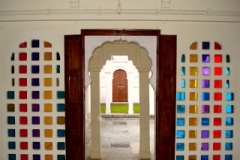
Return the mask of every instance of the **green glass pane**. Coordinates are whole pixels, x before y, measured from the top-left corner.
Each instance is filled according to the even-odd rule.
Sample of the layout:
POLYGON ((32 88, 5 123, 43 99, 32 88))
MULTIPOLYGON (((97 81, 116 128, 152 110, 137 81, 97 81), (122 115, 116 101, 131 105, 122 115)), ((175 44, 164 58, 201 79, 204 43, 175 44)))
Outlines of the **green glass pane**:
POLYGON ((65 160, 65 155, 57 155, 57 160, 65 160))
POLYGON ((60 60, 60 56, 59 52, 57 52, 56 57, 57 60, 60 60))
POLYGON ((65 92, 63 91, 57 91, 57 97, 58 99, 62 99, 65 98, 65 92))
POLYGON ((60 73, 60 65, 57 65, 56 68, 56 73, 60 73))
POLYGON ((14 61, 15 60, 15 56, 13 52, 11 56, 11 61, 14 61))
POLYGON ((57 142, 57 149, 60 150, 65 150, 65 142, 57 142))
POLYGON ((59 78, 57 78, 56 81, 56 85, 59 86, 59 78))
POLYGON ((14 66, 11 66, 11 72, 13 75, 15 71, 14 70, 14 66))
POLYGON ((185 54, 182 54, 181 61, 181 62, 185 62, 185 54))
POLYGON ((229 63, 230 63, 230 55, 226 55, 226 62, 229 63))
POLYGON ((14 91, 7 91, 7 99, 14 99, 14 91))

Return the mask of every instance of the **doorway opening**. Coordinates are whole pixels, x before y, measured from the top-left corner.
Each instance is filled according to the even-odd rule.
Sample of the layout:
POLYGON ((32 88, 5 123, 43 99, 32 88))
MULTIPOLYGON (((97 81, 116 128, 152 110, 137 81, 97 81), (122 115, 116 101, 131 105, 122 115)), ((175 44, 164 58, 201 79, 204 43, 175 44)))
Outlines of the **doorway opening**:
MULTIPOLYGON (((156 47, 150 47, 150 50, 155 50, 154 53, 156 56, 156 61, 155 65, 156 69, 153 73, 156 77, 156 85, 155 89, 156 93, 156 131, 155 144, 157 144, 155 149, 156 159, 165 159, 172 160, 174 159, 175 145, 175 108, 176 78, 176 36, 161 36, 159 30, 82 30, 81 35, 69 36, 65 36, 65 64, 66 112, 66 152, 67 159, 71 160, 84 159, 85 157, 85 129, 84 125, 85 119, 85 85, 86 81, 88 81, 88 75, 84 74, 85 66, 88 66, 88 62, 84 58, 90 55, 87 54, 89 44, 88 37, 95 36, 93 42, 97 42, 96 37, 102 38, 108 36, 107 39, 116 39, 116 35, 118 39, 122 36, 126 36, 132 38, 137 37, 138 40, 141 37, 143 41, 152 37, 156 39, 155 43, 156 47)), ((97 78, 99 76, 92 67, 91 78, 97 78)), ((91 101, 92 107, 95 103, 99 103, 99 97, 94 97, 95 102, 91 101)), ((95 130, 100 131, 100 125, 92 126, 95 130)), ((98 152, 102 148, 94 147, 94 151, 98 152)), ((99 139, 98 135, 101 135, 97 133, 93 139, 99 139)), ((92 117, 92 121, 98 121, 99 119, 92 117)), ((97 83, 92 81, 91 88, 97 83)), ((141 77, 148 77, 148 73, 143 75, 141 77)), ((144 137, 146 136, 144 132, 140 131, 144 137)), ((140 150, 140 156, 145 153, 140 150)), ((96 156, 101 158, 101 154, 96 156)), ((100 113, 93 113, 98 115, 100 113)), ((92 114, 93 110, 91 110, 92 114)), ((141 125, 141 118, 140 123, 141 125)), ((141 134, 140 139, 141 141, 141 134)))

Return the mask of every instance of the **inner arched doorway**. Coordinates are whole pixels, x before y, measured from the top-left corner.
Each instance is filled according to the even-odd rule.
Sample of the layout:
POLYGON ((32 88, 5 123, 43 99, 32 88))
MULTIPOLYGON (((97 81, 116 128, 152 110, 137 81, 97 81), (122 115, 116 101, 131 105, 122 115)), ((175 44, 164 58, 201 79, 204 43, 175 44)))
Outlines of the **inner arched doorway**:
POLYGON ((85 86, 84 84, 87 77, 84 73, 85 63, 85 38, 89 36, 133 36, 144 38, 150 36, 157 38, 157 47, 153 48, 156 52, 157 56, 156 59, 157 63, 156 70, 156 128, 156 146, 155 150, 157 160, 162 159, 174 160, 175 148, 175 105, 176 83, 176 36, 166 36, 160 35, 160 30, 82 30, 80 35, 65 36, 65 68, 66 108, 66 150, 67 160, 85 159, 85 135, 84 137, 85 131, 84 125, 85 119, 85 106, 84 100, 85 86))

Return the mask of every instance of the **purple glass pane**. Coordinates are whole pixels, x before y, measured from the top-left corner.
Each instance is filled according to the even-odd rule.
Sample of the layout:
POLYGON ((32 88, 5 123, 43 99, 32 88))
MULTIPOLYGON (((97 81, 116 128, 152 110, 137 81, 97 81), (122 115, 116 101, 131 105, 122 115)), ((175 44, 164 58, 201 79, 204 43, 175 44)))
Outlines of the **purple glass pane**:
POLYGON ((210 61, 210 55, 208 54, 203 54, 202 57, 202 62, 205 63, 209 63, 210 61))
POLYGON ((202 42, 202 49, 207 50, 205 49, 210 49, 210 42, 202 42))
POLYGON ((210 86, 210 80, 202 80, 202 88, 209 88, 210 86))
POLYGON ((39 91, 32 91, 32 99, 39 99, 40 95, 39 91))
POLYGON ((33 116, 32 119, 32 124, 40 124, 40 117, 36 116, 33 116))
POLYGON ((202 113, 209 113, 209 105, 202 105, 202 113))
POLYGON ((33 156, 33 160, 41 160, 41 156, 39 155, 34 154, 33 156))
POLYGON ((202 75, 210 75, 210 67, 202 67, 202 75))
POLYGON ((38 129, 33 129, 32 132, 32 137, 40 137, 40 130, 38 129))
POLYGON ((40 65, 32 65, 31 69, 32 73, 39 73, 39 69, 40 71, 39 66, 40 65))
POLYGON ((209 148, 209 144, 207 143, 202 143, 201 148, 201 150, 208 150, 209 148))
POLYGON ((209 138, 209 130, 202 130, 201 133, 201 138, 209 138))
POLYGON ((32 111, 35 112, 39 112, 39 107, 40 109, 39 104, 32 104, 32 111))
POLYGON ((39 52, 33 52, 32 55, 32 60, 34 61, 38 61, 39 59, 39 52))
POLYGON ((40 149, 40 142, 33 142, 33 149, 40 149))
POLYGON ((40 85, 39 78, 32 78, 32 86, 39 86, 40 85))

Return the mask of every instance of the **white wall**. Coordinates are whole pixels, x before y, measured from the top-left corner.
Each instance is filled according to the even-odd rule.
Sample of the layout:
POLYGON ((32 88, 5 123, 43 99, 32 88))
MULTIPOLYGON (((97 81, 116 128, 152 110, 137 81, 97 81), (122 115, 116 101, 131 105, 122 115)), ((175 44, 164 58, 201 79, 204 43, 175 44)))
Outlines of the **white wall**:
MULTIPOLYGON (((140 2, 136 0, 128 1, 121 1, 121 7, 120 14, 117 13, 118 1, 98 1, 90 0, 80 1, 75 5, 66 0, 44 1, 32 1, 26 0, 17 2, 13 1, 1 0, 0 5, 0 67, 0 75, 1 79, 0 90, 0 101, 2 105, 0 108, 0 120, 1 132, 0 145, 1 149, 0 154, 0 159, 7 159, 8 153, 21 153, 24 151, 9 151, 7 144, 8 143, 7 132, 8 126, 6 120, 7 111, 6 110, 6 91, 11 89, 10 72, 10 60, 11 54, 20 42, 34 38, 39 38, 52 41, 63 59, 64 53, 64 35, 79 34, 81 29, 160 29, 162 34, 177 35, 177 57, 178 69, 177 90, 181 90, 180 81, 180 72, 179 68, 181 55, 189 51, 189 46, 192 42, 205 40, 216 41, 222 44, 223 50, 231 56, 231 91, 234 92, 235 98, 234 102, 235 106, 234 115, 234 147, 232 153, 235 159, 240 157, 240 144, 238 140, 240 139, 240 128, 238 124, 240 120, 239 116, 240 112, 238 104, 240 104, 240 91, 238 85, 240 77, 239 59, 240 41, 240 18, 239 14, 240 10, 240 1, 227 1, 221 0, 205 1, 192 1, 188 0, 180 1, 176 0, 168 1, 164 4, 160 1, 153 1, 151 2, 144 0, 140 2), (77 10, 72 8, 77 7, 77 10), (156 9, 159 9, 157 13, 156 9)), ((39 153, 43 156, 47 153, 42 145, 39 153)), ((54 150, 52 153, 55 157, 60 152, 54 150)), ((30 144, 28 154, 35 152, 31 148, 30 144)), ((58 138, 54 137, 50 140, 57 142, 58 138)), ((43 136, 38 141, 45 141, 43 136)), ((183 154, 188 154, 187 147, 183 154)), ((39 115, 45 115, 42 111, 39 115)), ((31 128, 30 124, 25 128, 31 128)), ((54 111, 53 114, 58 115, 54 111)), ((43 124, 40 128, 44 128, 43 124)))

